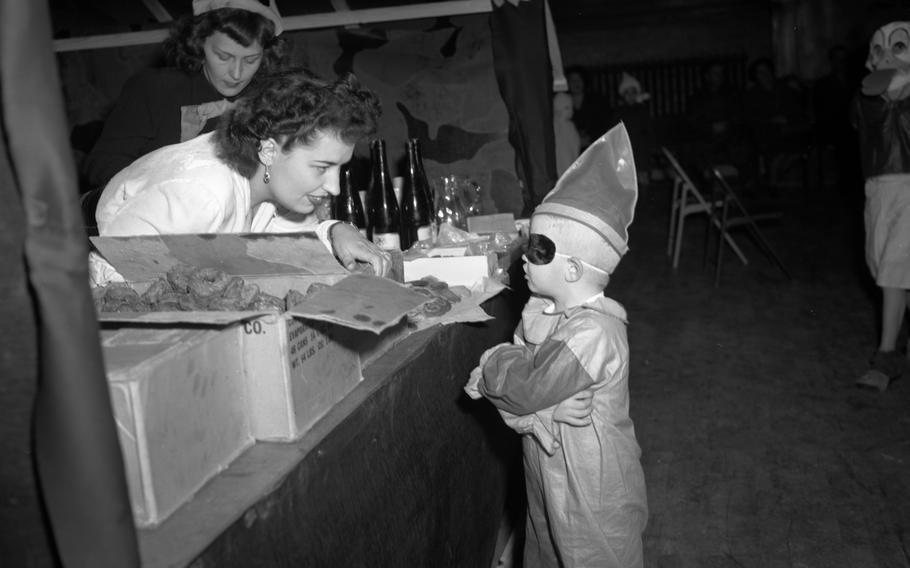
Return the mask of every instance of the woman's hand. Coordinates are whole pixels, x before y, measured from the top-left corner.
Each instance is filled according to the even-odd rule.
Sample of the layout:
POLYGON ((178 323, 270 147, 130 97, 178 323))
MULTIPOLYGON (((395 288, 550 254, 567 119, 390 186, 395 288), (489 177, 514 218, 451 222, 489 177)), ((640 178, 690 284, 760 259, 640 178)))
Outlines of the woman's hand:
POLYGON ((363 236, 358 229, 346 223, 339 222, 332 225, 329 234, 334 253, 343 266, 349 270, 355 269, 358 261, 371 264, 375 275, 387 276, 391 269, 391 255, 387 252, 383 251, 363 236))
POLYGON ((593 391, 589 390, 584 390, 558 404, 553 413, 553 421, 560 422, 577 427, 587 425, 591 423, 590 416, 593 410, 593 391))

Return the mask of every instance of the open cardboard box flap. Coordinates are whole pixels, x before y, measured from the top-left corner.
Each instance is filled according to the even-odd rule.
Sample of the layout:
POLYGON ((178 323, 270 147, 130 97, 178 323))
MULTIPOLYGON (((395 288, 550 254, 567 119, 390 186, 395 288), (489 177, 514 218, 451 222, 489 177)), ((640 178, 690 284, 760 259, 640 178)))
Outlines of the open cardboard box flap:
MULTIPOLYGON (((287 313, 292 316, 329 322, 352 328, 379 333, 396 324, 407 312, 427 301, 425 297, 394 281, 374 276, 348 273, 313 233, 275 234, 196 234, 117 237, 90 237, 93 246, 130 284, 140 290, 178 264, 218 269, 258 285, 264 291, 282 297, 292 288, 304 293, 312 282, 329 283, 333 286, 316 293, 287 313)), ((226 325, 274 312, 248 311, 226 312, 184 312, 101 313, 99 321, 167 324, 184 323, 215 325, 226 325)))
POLYGON ((347 273, 313 233, 276 234, 245 234, 189 234, 116 237, 90 237, 91 242, 100 254, 129 282, 150 282, 163 275, 174 266, 180 264, 219 269, 231 275, 241 277, 287 275, 326 275, 347 273))

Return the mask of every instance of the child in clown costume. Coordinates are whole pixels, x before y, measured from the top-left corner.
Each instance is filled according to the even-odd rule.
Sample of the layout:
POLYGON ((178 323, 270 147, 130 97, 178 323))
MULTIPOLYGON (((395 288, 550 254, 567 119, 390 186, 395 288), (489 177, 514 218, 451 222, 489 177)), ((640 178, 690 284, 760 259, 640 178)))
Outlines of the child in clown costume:
POLYGON ((626 129, 621 123, 593 143, 564 174, 532 215, 528 248, 524 256, 526 277, 532 296, 525 307, 513 343, 500 344, 484 352, 465 389, 472 398, 485 397, 497 407, 506 423, 522 435, 528 507, 523 566, 528 567, 641 567, 643 562, 641 535, 647 520, 646 490, 638 446, 629 414, 628 366, 629 362, 625 309, 603 292, 627 247, 628 232, 637 199, 635 166, 626 129))
POLYGON ((857 385, 885 390, 890 382, 902 374, 906 364, 905 356, 898 351, 896 344, 908 304, 907 295, 910 288, 910 173, 910 42, 910 21, 892 21, 877 29, 871 39, 867 67, 871 72, 863 81, 861 92, 853 101, 852 121, 859 134, 866 197, 864 219, 866 234, 866 262, 882 294, 881 335, 879 345, 870 362, 870 368, 857 380, 857 385))

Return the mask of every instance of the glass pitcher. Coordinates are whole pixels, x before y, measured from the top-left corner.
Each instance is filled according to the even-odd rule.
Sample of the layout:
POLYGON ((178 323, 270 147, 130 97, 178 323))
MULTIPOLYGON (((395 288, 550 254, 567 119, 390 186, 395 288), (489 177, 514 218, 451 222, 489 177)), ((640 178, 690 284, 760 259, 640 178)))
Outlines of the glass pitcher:
POLYGON ((455 182, 462 199, 468 217, 481 215, 481 186, 473 180, 465 176, 451 176, 457 179, 455 182))

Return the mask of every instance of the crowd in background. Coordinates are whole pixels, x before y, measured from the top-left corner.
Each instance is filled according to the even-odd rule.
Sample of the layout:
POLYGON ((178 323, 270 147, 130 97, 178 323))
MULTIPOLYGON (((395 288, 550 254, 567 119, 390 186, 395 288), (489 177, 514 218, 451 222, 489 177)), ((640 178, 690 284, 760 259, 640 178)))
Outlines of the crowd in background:
POLYGON ((814 81, 805 81, 794 75, 780 75, 769 58, 755 59, 748 64, 746 85, 741 87, 732 84, 723 61, 705 63, 701 71, 700 87, 687 97, 685 116, 672 120, 654 117, 652 96, 637 78, 621 71, 615 98, 594 89, 587 69, 572 65, 565 70, 573 107, 572 121, 578 130, 581 151, 601 133, 620 120, 624 122, 632 138, 641 183, 648 184, 650 174, 659 163, 660 145, 679 146, 680 152, 691 162, 732 164, 749 184, 776 188, 795 176, 803 180, 809 160, 825 159, 834 166, 832 172, 812 175, 826 175, 844 189, 861 185, 855 133, 849 123, 849 103, 859 84, 860 71, 849 69, 846 47, 838 45, 829 49, 829 69, 825 75, 814 81))

